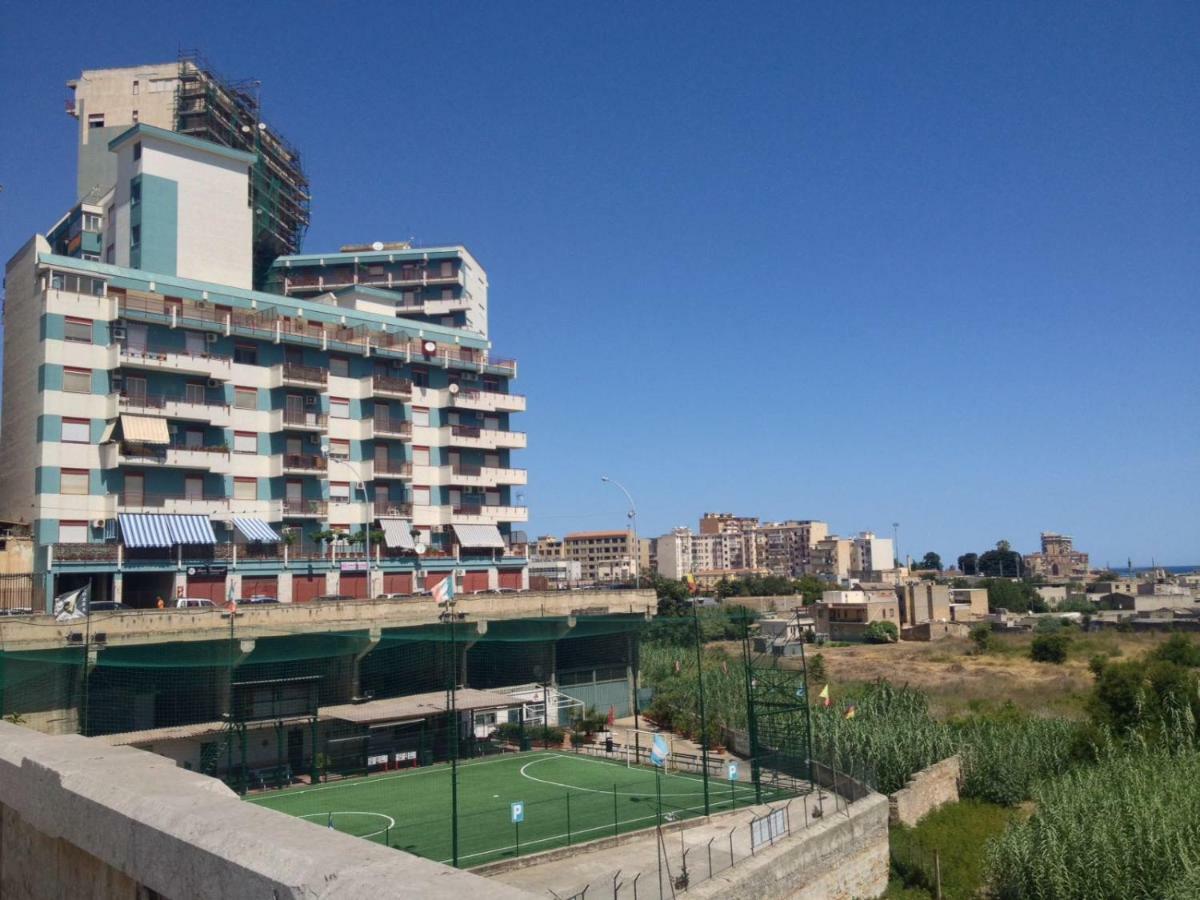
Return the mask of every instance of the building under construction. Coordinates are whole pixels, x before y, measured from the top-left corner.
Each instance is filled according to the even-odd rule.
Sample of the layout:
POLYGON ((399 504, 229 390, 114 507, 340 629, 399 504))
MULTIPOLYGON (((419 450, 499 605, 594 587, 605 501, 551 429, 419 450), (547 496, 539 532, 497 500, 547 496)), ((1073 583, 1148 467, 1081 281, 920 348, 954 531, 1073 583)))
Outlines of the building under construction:
POLYGON ((254 285, 261 288, 272 260, 279 256, 299 253, 310 218, 310 193, 298 151, 261 118, 259 82, 222 79, 198 53, 183 52, 176 62, 87 71, 66 84, 72 92, 66 103, 67 112, 80 122, 78 196, 96 204, 113 185, 116 177, 115 156, 108 151, 108 142, 133 124, 144 123, 258 155, 251 172, 251 200, 254 210, 254 285))

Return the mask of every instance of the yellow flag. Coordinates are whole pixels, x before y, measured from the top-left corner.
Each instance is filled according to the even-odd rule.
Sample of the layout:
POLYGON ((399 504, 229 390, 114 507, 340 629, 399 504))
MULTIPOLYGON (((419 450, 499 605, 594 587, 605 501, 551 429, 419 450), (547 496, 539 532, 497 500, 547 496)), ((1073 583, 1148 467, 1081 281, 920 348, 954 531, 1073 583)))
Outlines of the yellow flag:
POLYGON ((829 707, 831 704, 829 686, 827 683, 818 696, 823 702, 823 706, 829 707))

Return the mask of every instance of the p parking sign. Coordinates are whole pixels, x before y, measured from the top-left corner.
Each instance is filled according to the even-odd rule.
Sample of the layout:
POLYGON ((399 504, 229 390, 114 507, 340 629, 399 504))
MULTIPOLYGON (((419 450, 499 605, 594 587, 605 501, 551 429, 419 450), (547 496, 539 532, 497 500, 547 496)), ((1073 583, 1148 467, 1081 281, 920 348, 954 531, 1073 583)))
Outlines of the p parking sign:
POLYGON ((520 801, 511 803, 511 822, 514 824, 519 824, 523 822, 524 818, 524 806, 523 802, 520 801))
POLYGON ((736 781, 738 777, 738 764, 735 762, 730 762, 727 766, 727 776, 729 781, 736 781))

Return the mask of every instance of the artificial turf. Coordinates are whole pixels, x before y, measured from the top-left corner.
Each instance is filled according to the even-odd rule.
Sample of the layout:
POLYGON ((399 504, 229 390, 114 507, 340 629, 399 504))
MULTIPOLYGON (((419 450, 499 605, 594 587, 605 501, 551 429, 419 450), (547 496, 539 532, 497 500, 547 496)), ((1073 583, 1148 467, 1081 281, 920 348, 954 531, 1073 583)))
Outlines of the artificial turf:
MULTIPOLYGON (((656 825, 660 813, 665 822, 704 814, 704 785, 700 775, 661 773, 647 767, 630 767, 619 761, 555 750, 495 756, 458 764, 458 860, 461 867, 471 867, 518 855, 534 853, 656 825), (511 803, 524 804, 524 821, 518 826, 511 822, 511 803)), ((442 862, 452 862, 451 788, 450 767, 445 764, 309 786, 290 788, 254 796, 249 801, 279 811, 442 862)), ((753 785, 709 778, 709 808, 713 814, 756 802, 753 785)), ((762 799, 778 799, 782 793, 764 790, 762 799)))

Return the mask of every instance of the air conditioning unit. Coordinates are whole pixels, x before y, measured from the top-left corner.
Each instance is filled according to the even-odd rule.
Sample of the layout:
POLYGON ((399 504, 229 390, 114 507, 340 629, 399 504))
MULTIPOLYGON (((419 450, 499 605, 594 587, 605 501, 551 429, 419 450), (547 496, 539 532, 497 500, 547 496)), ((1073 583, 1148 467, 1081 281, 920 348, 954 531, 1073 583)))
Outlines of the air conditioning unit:
POLYGON ((114 340, 125 340, 127 337, 127 332, 124 327, 114 326, 111 330, 111 335, 114 340))
POLYGON ((206 387, 210 389, 215 389, 221 387, 221 382, 215 379, 208 379, 206 382, 206 387))
POLYGON ((313 395, 309 395, 305 397, 305 406, 315 406, 317 398, 313 395))
POLYGON ((218 334, 209 332, 205 334, 205 342, 209 344, 215 344, 219 338, 218 334))

